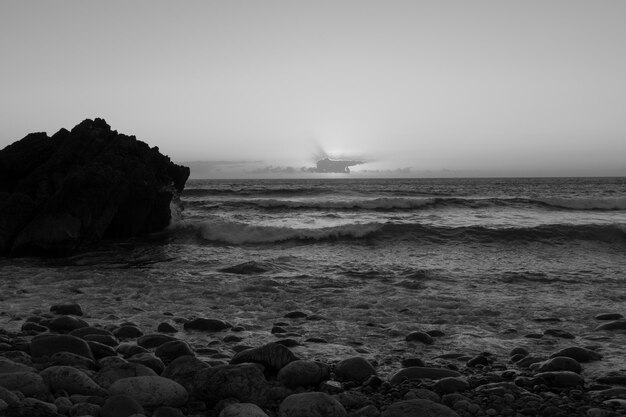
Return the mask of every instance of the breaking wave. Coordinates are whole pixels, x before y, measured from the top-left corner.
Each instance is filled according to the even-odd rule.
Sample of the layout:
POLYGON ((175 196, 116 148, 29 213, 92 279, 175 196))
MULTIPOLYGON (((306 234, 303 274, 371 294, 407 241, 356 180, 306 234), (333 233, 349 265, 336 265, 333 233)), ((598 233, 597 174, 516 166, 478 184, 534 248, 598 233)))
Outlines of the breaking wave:
POLYGON ((441 227, 411 223, 359 223, 320 228, 293 228, 282 226, 273 226, 257 225, 217 218, 193 222, 181 222, 172 226, 172 231, 176 234, 196 237, 202 241, 234 245, 259 244, 270 244, 291 241, 326 241, 343 240, 396 241, 446 244, 451 243, 474 243, 537 242, 545 244, 555 244, 566 243, 574 240, 603 242, 622 245, 626 243, 626 224, 588 225, 575 225, 561 224, 527 227, 492 228, 480 226, 458 227, 441 227))

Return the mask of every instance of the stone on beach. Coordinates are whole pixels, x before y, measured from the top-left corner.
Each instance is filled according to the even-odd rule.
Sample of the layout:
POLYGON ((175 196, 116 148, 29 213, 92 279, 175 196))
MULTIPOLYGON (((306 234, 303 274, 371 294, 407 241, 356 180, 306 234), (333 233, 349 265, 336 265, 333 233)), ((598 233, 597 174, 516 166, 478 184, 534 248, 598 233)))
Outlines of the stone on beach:
POLYGON ((270 343, 259 347, 244 350, 234 355, 230 362, 232 364, 236 364, 248 362, 262 364, 269 372, 276 373, 286 365, 298 359, 288 348, 280 344, 274 343, 270 343))
POLYGON ((150 368, 159 375, 164 371, 165 365, 162 360, 151 353, 139 353, 127 358, 128 362, 141 364, 150 368))
POLYGON ((371 376, 377 374, 376 370, 369 361, 362 357, 351 357, 338 362, 335 368, 335 375, 338 380, 344 382, 354 382, 358 384, 361 384, 371 376))
POLYGON ((408 342, 420 342, 424 344, 430 345, 434 343, 434 340, 432 336, 425 332, 417 331, 408 334, 404 339, 408 342))
POLYGON ((386 410, 382 412, 381 417, 459 417, 458 414, 451 409, 445 406, 426 399, 414 399, 410 400, 402 401, 391 404, 386 410))
POLYGON ((49 365, 56 365, 71 366, 76 368, 87 369, 89 370, 94 369, 95 365, 94 361, 83 356, 74 354, 69 352, 58 352, 49 358, 49 365))
POLYGON ((158 376, 140 376, 116 380, 109 388, 110 395, 127 395, 133 398, 140 404, 144 406, 154 407, 159 406, 180 406, 186 403, 188 398, 188 394, 184 387, 170 379, 158 376))
POLYGON ((234 326, 229 323, 219 319, 201 318, 196 318, 186 323, 185 322, 183 326, 185 330, 195 330, 211 332, 217 332, 228 329, 234 326))
POLYGON ((81 307, 78 303, 65 303, 61 304, 57 304, 50 307, 50 312, 55 314, 66 315, 72 315, 81 316, 83 315, 83 311, 81 307))
POLYGON ((48 386, 40 375, 34 372, 13 372, 11 373, 0 373, 0 386, 11 391, 18 391, 27 396, 35 396, 33 397, 45 396, 48 392, 48 386))
POLYGON ((34 336, 30 344, 30 353, 34 358, 46 356, 49 357, 58 352, 69 352, 86 357, 93 360, 94 358, 88 343, 84 340, 74 336, 66 335, 44 334, 45 335, 34 336))
POLYGON ((458 377, 462 375, 459 372, 443 368, 419 367, 406 367, 408 368, 403 368, 397 371, 390 376, 389 381, 393 386, 401 383, 406 380, 410 380, 431 379, 435 380, 450 377, 458 377))
POLYGON ((325 369, 317 363, 309 360, 296 360, 286 365, 278 372, 277 379, 283 385, 289 388, 305 387, 318 384, 323 380, 329 377, 328 372, 325 372, 325 369))
POLYGON ((181 356, 193 356, 194 352, 187 343, 181 340, 173 340, 165 343, 157 347, 155 351, 155 355, 159 358, 166 364, 170 363, 177 358, 181 356))
POLYGON ((156 348, 165 343, 173 341, 177 341, 178 339, 172 336, 158 333, 150 334, 140 336, 137 340, 137 345, 147 349, 156 348))
POLYGON ((459 377, 448 377, 437 380, 433 387, 434 391, 441 395, 446 394, 457 392, 462 392, 466 390, 470 387, 469 383, 464 379, 459 377))
POLYGON ((219 417, 269 417, 261 408, 254 404, 250 403, 237 403, 226 406, 219 415, 219 417))
POLYGON ((550 387, 567 387, 584 386, 584 379, 578 374, 574 372, 568 371, 552 371, 550 372, 543 372, 535 375, 534 380, 539 383, 543 383, 550 387))
POLYGON ((626 330, 626 320, 624 319, 620 319, 618 320, 610 321, 606 323, 601 324, 595 328, 596 331, 600 331, 604 330, 605 331, 626 330))
POLYGON ((134 339, 143 336, 143 333, 138 327, 130 325, 125 325, 119 327, 112 332, 114 336, 120 339, 134 339))
POLYGON ((293 394, 284 399, 279 406, 278 417, 346 417, 347 413, 344 407, 334 398, 327 394, 319 392, 304 392, 306 393, 293 394))
POLYGON ((533 364, 530 368, 538 372, 565 371, 569 371, 579 373, 583 370, 579 362, 569 357, 561 356, 556 356, 546 361, 533 364))
POLYGON ((41 371, 40 375, 48 385, 48 386, 53 393, 65 391, 69 394, 96 395, 102 395, 106 392, 95 382, 83 372, 70 366, 52 366, 41 371))
POLYGON ((210 367, 209 365, 194 356, 187 355, 185 356, 180 356, 167 365, 161 374, 161 376, 171 379, 177 382, 187 389, 188 393, 193 391, 193 382, 196 373, 202 369, 210 367))
POLYGON ((597 320, 617 320, 625 318, 622 314, 618 313, 603 313, 595 316, 596 321, 597 320))
POLYGON ((584 363, 601 360, 602 356, 601 354, 592 350, 576 346, 575 346, 562 349, 550 355, 551 358, 558 357, 568 357, 580 362, 584 363))
POLYGON ((240 364, 236 365, 222 365, 201 369, 194 375, 193 390, 194 396, 202 399, 208 402, 215 403, 223 399, 232 397, 237 399, 242 402, 250 402, 261 406, 266 403, 266 396, 269 386, 259 366, 254 364, 240 364))
POLYGON ((121 379, 143 376, 157 376, 157 374, 151 369, 142 364, 134 363, 124 363, 126 364, 109 365, 99 370, 93 377, 94 381, 104 388, 107 389, 115 382, 121 379))
POLYGON ((89 335, 98 335, 109 336, 113 337, 113 333, 108 330, 98 327, 89 326, 81 328, 71 331, 69 334, 76 337, 83 338, 89 335))
POLYGON ((36 372, 35 368, 12 360, 4 357, 0 357, 0 373, 27 372, 36 372))
POLYGON ((132 397, 124 394, 120 394, 111 396, 107 399, 101 409, 100 413, 101 417, 127 417, 136 414, 144 414, 144 410, 141 404, 132 397))

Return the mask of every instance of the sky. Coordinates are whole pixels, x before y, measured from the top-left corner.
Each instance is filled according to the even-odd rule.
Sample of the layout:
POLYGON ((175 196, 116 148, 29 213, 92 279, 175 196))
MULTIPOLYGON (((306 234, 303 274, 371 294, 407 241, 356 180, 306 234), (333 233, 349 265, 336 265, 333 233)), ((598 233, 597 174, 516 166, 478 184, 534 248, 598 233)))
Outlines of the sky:
POLYGON ((321 148, 332 157, 361 158, 369 163, 354 167, 352 172, 451 172, 466 175, 481 172, 500 174, 626 175, 626 2, 619 0, 471 0, 402 1, 398 0, 283 0, 173 1, 3 0, 0 5, 0 149, 34 131, 53 133, 63 127, 70 128, 87 118, 103 117, 118 132, 135 135, 178 162, 207 161, 219 165, 291 167, 313 166, 321 148))

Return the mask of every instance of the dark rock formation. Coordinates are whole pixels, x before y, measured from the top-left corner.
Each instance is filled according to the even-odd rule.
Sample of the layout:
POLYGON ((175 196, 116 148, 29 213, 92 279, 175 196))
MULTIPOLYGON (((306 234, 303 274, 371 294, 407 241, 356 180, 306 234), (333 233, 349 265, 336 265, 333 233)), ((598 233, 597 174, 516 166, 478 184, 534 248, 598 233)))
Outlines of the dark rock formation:
POLYGON ((84 120, 70 131, 62 129, 49 138, 46 133, 33 133, 0 151, 0 254, 15 256, 33 255, 40 256, 65 256, 95 244, 104 239, 124 239, 161 230, 168 225, 171 218, 170 204, 182 191, 189 174, 189 168, 174 164, 155 147, 151 148, 134 137, 117 133, 102 119, 84 120))

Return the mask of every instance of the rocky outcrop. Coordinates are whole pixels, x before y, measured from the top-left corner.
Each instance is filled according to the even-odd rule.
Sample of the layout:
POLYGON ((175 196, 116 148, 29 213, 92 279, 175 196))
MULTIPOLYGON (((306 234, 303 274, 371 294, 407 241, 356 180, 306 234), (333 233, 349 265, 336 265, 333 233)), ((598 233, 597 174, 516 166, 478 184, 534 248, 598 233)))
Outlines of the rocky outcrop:
POLYGON ((134 137, 114 132, 103 119, 85 120, 69 131, 63 128, 49 138, 46 133, 32 133, 0 151, 0 254, 15 256, 33 255, 38 256, 65 256, 98 243, 103 239, 124 239, 162 230, 169 224, 171 217, 170 204, 182 191, 189 174, 189 168, 174 164, 155 147, 151 148, 134 137))

